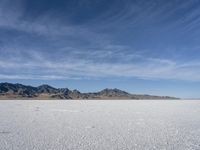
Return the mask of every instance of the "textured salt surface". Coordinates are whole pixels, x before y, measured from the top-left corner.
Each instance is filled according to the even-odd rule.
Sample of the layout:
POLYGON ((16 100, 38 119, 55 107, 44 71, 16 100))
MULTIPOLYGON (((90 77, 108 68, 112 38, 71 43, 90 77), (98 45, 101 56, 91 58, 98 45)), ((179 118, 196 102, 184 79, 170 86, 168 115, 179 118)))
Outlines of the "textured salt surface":
POLYGON ((182 101, 175 101, 0 101, 0 150, 23 150, 27 149, 42 150, 46 149, 51 150, 132 150, 136 149, 157 150, 165 149, 170 150, 200 150, 200 101, 182 101))

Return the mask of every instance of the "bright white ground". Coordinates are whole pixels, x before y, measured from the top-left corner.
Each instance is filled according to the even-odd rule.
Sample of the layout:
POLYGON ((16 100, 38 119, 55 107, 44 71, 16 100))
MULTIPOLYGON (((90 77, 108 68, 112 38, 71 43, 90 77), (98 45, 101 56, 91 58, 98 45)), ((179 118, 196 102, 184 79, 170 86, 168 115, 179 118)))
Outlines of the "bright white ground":
POLYGON ((175 101, 0 101, 0 150, 33 150, 31 149, 39 150, 115 150, 138 150, 142 149, 149 150, 159 150, 163 149, 172 150, 187 150, 189 149, 200 150, 200 101, 188 101, 179 100, 175 101))

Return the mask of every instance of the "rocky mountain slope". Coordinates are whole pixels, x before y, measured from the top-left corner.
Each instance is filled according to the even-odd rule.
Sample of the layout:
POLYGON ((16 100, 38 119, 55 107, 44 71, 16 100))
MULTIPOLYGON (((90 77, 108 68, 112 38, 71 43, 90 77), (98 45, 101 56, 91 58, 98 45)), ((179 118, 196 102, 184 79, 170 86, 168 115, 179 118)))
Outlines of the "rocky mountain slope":
POLYGON ((70 90, 67 88, 55 88, 48 85, 43 85, 36 87, 19 84, 5 83, 0 83, 0 99, 178 99, 174 97, 162 96, 142 95, 131 94, 121 90, 117 89, 105 89, 99 92, 89 93, 82 93, 77 90, 70 90))

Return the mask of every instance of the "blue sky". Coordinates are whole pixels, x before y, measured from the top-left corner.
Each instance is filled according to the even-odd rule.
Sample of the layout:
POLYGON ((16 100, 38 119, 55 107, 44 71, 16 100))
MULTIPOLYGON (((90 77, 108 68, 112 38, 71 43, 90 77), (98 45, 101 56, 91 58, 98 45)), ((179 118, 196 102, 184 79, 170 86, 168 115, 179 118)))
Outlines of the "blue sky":
POLYGON ((200 16, 200 1, 196 0, 189 1, 185 0, 128 0, 124 1, 120 0, 21 0, 0 0, 0 81, 36 85, 47 83, 57 87, 63 87, 76 88, 83 92, 92 91, 97 91, 103 88, 118 88, 126 90, 132 93, 140 93, 176 96, 186 98, 196 98, 200 97, 200 16))

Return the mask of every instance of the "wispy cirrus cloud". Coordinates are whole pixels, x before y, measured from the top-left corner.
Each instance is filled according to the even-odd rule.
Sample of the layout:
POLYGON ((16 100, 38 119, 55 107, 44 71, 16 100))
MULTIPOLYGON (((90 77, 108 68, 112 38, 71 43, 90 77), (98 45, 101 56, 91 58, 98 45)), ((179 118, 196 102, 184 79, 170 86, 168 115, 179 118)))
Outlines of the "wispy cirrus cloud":
MULTIPOLYGON (((133 77, 145 79, 168 79, 179 80, 196 81, 200 81, 200 77, 198 75, 200 72, 199 68, 200 64, 198 61, 188 62, 184 64, 175 62, 171 60, 160 59, 156 58, 151 58, 145 57, 140 55, 132 56, 131 60, 136 59, 135 63, 125 61, 117 62, 95 62, 96 59, 92 60, 92 58, 86 59, 75 59, 75 56, 71 55, 68 59, 60 61, 59 60, 55 61, 50 60, 49 58, 38 53, 37 56, 26 62, 22 61, 14 61, 6 60, 0 61, 0 68, 2 72, 0 76, 1 79, 40 79, 44 80, 67 79, 80 79, 87 78, 122 77, 133 77)), ((122 56, 119 52, 119 56, 115 55, 114 57, 122 57, 126 58, 126 55, 122 56)), ((106 52, 103 52, 102 54, 105 60, 106 58, 106 52)), ((109 57, 109 51, 108 53, 108 59, 109 57)), ((100 53, 97 54, 101 55, 100 53)))
POLYGON ((198 37, 193 37, 193 32, 200 33, 197 28, 199 25, 199 12, 198 6, 194 7, 199 2, 195 1, 191 2, 187 1, 156 1, 127 1, 122 3, 121 1, 111 1, 109 5, 104 3, 96 4, 97 2, 86 0, 83 5, 79 3, 74 6, 74 2, 68 3, 63 1, 63 6, 56 5, 57 8, 47 9, 41 1, 37 1, 41 6, 41 13, 37 15, 29 10, 35 10, 39 11, 37 7, 30 6, 34 8, 27 9, 26 5, 29 1, 19 1, 1 0, 0 5, 0 66, 1 72, 0 79, 45 79, 49 80, 64 79, 68 78, 72 79, 83 78, 125 77, 155 79, 169 79, 195 81, 200 81, 198 75, 200 71, 199 66, 198 51, 196 57, 193 55, 194 49, 193 45, 197 46, 199 44, 194 40, 198 37), (182 51, 182 45, 191 49, 186 51, 182 51), (100 7, 101 5, 106 6, 106 10, 100 7), (73 8, 71 11, 67 6, 67 4, 73 8), (12 2, 17 5, 10 7, 12 2), (183 33, 188 36, 182 37, 183 33), (175 59, 181 56, 181 59, 175 59))

